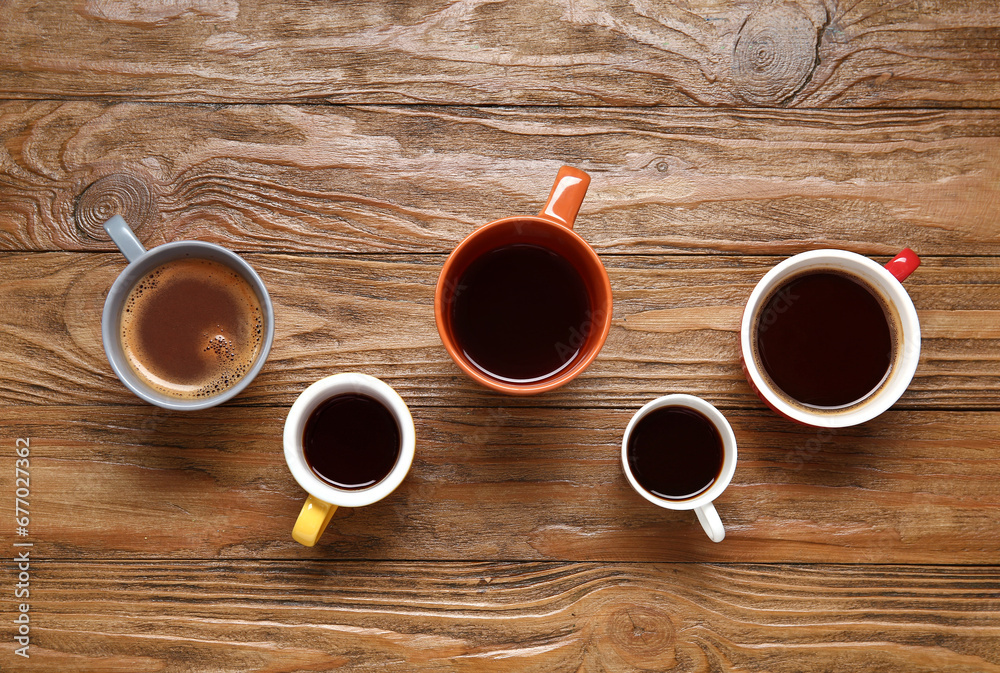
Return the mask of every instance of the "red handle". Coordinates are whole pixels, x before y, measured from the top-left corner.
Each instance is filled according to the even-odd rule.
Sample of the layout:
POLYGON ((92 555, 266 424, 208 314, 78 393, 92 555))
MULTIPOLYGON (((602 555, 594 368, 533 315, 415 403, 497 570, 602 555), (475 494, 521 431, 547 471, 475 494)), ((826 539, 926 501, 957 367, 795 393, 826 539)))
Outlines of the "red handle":
POLYGON ((899 253, 893 259, 884 265, 887 270, 900 282, 904 281, 920 264, 920 259, 910 248, 905 248, 899 253))
POLYGON ((568 166, 563 166, 559 170, 547 201, 539 216, 543 218, 572 229, 576 217, 581 206, 590 182, 590 176, 578 169, 568 166))

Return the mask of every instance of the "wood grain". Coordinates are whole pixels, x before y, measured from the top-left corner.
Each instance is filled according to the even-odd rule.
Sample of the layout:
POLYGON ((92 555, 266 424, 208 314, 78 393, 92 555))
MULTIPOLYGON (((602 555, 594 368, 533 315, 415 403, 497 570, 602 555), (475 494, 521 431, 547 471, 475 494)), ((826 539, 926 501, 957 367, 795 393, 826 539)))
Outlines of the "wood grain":
POLYGON ((995 568, 880 566, 819 566, 508 563, 448 564, 308 562, 65 562, 46 562, 45 581, 32 593, 33 645, 30 666, 16 661, 9 646, 0 650, 0 663, 36 672, 261 671, 274 672, 348 670, 492 672, 665 671, 754 671, 774 673, 820 670, 904 671, 921 673, 1000 671, 1000 627, 996 618, 1000 597, 1000 575, 995 568))
MULTIPOLYGON (((1000 673, 1000 276, 1000 19, 995 0, 430 0, 315 3, 239 0, 0 0, 0 447, 10 469, 16 438, 30 440, 30 531, 31 555, 31 660, 0 646, 0 669, 21 672, 346 671, 593 672, 667 671, 1000 673), (579 380, 551 394, 516 401, 475 387, 448 359, 435 330, 431 296, 444 255, 477 226, 501 216, 537 212, 560 164, 578 165, 594 178, 576 230, 603 255, 615 294, 615 321, 603 354, 579 380), (922 356, 915 381, 893 410, 857 428, 821 432, 778 419, 752 395, 738 367, 737 324, 751 287, 778 259, 814 247, 846 248, 883 261, 908 245, 925 264, 906 282, 923 324, 922 356), (278 338, 264 372, 238 399, 213 410, 179 415, 140 403, 113 377, 99 340, 103 298, 123 264, 100 225, 116 212, 126 216, 147 246, 188 238, 213 241, 244 253, 265 279, 275 302, 278 338), (373 507, 340 510, 317 548, 304 548, 289 537, 304 495, 284 464, 280 436, 288 406, 309 382, 348 369, 380 376, 398 389, 414 413, 418 439, 414 468, 396 491, 373 507), (691 513, 659 509, 632 492, 619 465, 622 429, 639 405, 666 392, 698 393, 724 408, 740 445, 736 478, 717 503, 728 536, 711 544, 691 513)), ((10 635, 18 601, 10 590, 0 602, 10 635)), ((0 493, 16 491, 13 470, 0 468, 0 493)), ((7 580, 21 571, 9 559, 0 565, 7 580)))
POLYGON ((215 102, 323 100, 341 102, 603 105, 736 105, 886 107, 995 105, 1000 99, 1000 17, 992 0, 926 0, 918 2, 808 0, 745 3, 734 0, 676 0, 656 3, 447 0, 340 2, 318 6, 243 0, 176 0, 154 3, 102 0, 61 3, 11 0, 0 5, 0 98, 57 98, 78 97, 215 102))
MULTIPOLYGON (((3 409, 0 428, 10 447, 18 437, 30 440, 31 535, 17 540, 34 542, 33 557, 46 559, 177 558, 668 561, 904 563, 993 563, 1000 552, 1000 523, 994 513, 1000 504, 1000 412, 891 411, 861 427, 821 432, 757 411, 727 411, 737 439, 740 459, 733 482, 715 504, 728 530, 721 544, 709 541, 692 513, 659 509, 636 494, 625 479, 620 462, 622 432, 634 410, 511 408, 499 403, 483 408, 412 407, 417 436, 416 456, 409 476, 394 493, 372 507, 339 510, 317 547, 309 549, 292 542, 291 530, 305 496, 286 467, 280 438, 287 408, 227 407, 183 415, 148 407, 10 407, 3 409)), ((0 487, 13 493, 13 469, 0 471, 0 487)))
MULTIPOLYGON (((667 392, 690 392, 725 407, 763 408, 747 384, 740 367, 738 330, 743 307, 753 287, 778 258, 719 256, 605 256, 615 300, 615 313, 609 338, 597 360, 578 379, 555 391, 526 399, 505 399, 471 381, 450 359, 440 342, 433 315, 433 293, 444 255, 289 256, 248 254, 247 258, 266 282, 275 305, 276 339, 267 363, 258 378, 234 400, 235 404, 289 405, 310 382, 337 371, 360 371, 385 379, 411 404, 453 406, 496 404, 553 407, 636 407, 667 392)), ((0 254, 0 333, 0 401, 4 404, 141 404, 113 375, 100 342, 100 320, 105 294, 126 263, 121 255, 65 253, 0 254)), ((997 408, 1000 381, 1000 262, 997 258, 928 258, 906 283, 923 325, 921 358, 916 377, 897 405, 907 408, 997 408)))
POLYGON ((415 107, 225 106, 30 102, 0 103, 0 250, 113 250, 100 224, 114 213, 125 214, 148 245, 186 238, 209 240, 244 251, 447 252, 477 227, 501 216, 537 213, 560 165, 567 162, 591 173, 593 181, 576 228, 599 252, 789 254, 816 247, 846 248, 865 254, 894 254, 907 245, 921 254, 1000 254, 1000 115, 994 111, 768 111, 415 107))

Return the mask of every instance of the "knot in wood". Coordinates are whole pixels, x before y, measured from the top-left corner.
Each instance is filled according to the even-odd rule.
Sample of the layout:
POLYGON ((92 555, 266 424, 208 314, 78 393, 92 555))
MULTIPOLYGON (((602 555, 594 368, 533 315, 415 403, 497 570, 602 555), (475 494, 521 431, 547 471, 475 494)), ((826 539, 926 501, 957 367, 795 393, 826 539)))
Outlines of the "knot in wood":
POLYGON ((819 28, 796 6, 780 5, 762 8, 746 20, 738 32, 734 47, 732 65, 734 87, 738 96, 748 103, 763 105, 778 105, 788 102, 806 85, 818 64, 819 28))
POLYGON ((656 662, 666 669, 674 658, 675 631, 669 616, 660 610, 640 605, 629 605, 615 610, 611 613, 608 625, 608 634, 612 645, 625 660, 635 665, 641 665, 651 662, 656 662))
POLYGON ((76 227, 82 237, 94 240, 110 240, 103 229, 103 222, 115 215, 121 215, 134 230, 138 231, 156 215, 156 207, 151 190, 143 179, 134 175, 125 173, 113 173, 100 178, 88 186, 77 198, 74 215, 76 227))

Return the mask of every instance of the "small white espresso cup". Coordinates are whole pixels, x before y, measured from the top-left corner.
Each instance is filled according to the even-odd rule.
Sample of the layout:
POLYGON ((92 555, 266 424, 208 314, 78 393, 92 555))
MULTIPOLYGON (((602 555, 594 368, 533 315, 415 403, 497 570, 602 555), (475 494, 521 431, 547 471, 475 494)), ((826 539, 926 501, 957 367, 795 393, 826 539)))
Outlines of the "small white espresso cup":
POLYGON ((737 448, 734 433, 726 418, 711 404, 701 398, 685 394, 672 394, 661 397, 646 404, 633 416, 626 428, 623 439, 621 456, 623 468, 628 481, 638 494, 655 505, 671 510, 693 510, 706 533, 713 542, 721 542, 725 536, 725 529, 713 503, 729 485, 734 474, 737 460, 737 448), (720 472, 715 481, 704 491, 691 498, 679 500, 661 498, 645 488, 638 482, 629 465, 628 448, 633 430, 646 415, 659 408, 672 406, 689 408, 707 418, 716 428, 721 438, 723 447, 723 460, 720 472))
POLYGON ((284 451, 286 462, 295 480, 309 494, 293 528, 293 539, 306 546, 314 546, 327 526, 338 507, 360 507, 372 504, 389 495, 403 480, 411 467, 415 450, 415 431, 412 417, 405 403, 391 387, 379 379, 361 373, 340 373, 317 381, 304 390, 293 404, 286 418, 283 434, 284 451), (337 488, 320 479, 306 461, 303 445, 303 435, 306 423, 313 412, 324 402, 335 396, 352 393, 369 396, 382 404, 394 417, 400 433, 400 451, 396 462, 386 477, 373 485, 362 489, 350 490, 337 488))

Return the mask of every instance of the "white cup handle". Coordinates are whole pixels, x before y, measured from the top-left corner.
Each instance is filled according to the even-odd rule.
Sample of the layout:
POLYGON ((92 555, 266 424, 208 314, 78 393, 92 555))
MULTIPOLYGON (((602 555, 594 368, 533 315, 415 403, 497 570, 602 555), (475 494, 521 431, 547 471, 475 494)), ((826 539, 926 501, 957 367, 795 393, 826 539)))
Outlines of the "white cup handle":
POLYGON ((717 543, 722 541, 725 536, 725 529, 713 503, 709 503, 703 506, 695 508, 695 513, 705 532, 712 541, 717 543))

